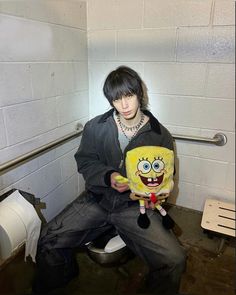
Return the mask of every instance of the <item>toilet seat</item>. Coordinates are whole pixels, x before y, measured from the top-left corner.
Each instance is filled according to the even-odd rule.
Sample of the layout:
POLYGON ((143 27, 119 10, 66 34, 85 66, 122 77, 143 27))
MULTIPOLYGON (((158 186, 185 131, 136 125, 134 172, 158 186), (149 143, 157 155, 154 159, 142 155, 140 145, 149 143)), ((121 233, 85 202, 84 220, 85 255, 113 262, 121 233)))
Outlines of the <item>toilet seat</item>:
POLYGON ((117 251, 122 248, 126 246, 125 242, 121 239, 120 235, 118 235, 110 239, 108 243, 106 245, 104 249, 105 252, 107 253, 111 253, 117 251))

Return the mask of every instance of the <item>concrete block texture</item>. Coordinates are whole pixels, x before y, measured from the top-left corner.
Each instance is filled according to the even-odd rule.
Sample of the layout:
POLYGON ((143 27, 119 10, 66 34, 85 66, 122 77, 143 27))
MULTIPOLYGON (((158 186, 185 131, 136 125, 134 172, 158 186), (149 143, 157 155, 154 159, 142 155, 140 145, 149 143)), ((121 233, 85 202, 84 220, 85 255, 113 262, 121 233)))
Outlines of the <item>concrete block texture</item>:
POLYGON ((208 72, 206 80, 206 93, 205 93, 207 97, 216 97, 229 98, 234 99, 235 97, 235 64, 217 64, 211 63, 209 64, 208 65, 208 72))
POLYGON ((26 140, 43 133, 58 127, 58 123, 57 116, 55 112, 56 108, 56 98, 51 98, 49 99, 39 100, 9 107, 4 108, 5 121, 9 145, 13 145, 19 142, 26 140))
POLYGON ((61 174, 60 161, 59 159, 55 161, 54 161, 49 164, 30 174, 18 182, 17 185, 18 188, 29 192, 32 193, 41 198, 43 198, 47 195, 62 183, 61 174))
POLYGON ((210 23, 211 10, 212 4, 212 0, 202 0, 198 1, 192 0, 169 0, 165 1, 159 0, 144 0, 144 28, 170 27, 193 26, 208 26, 210 23))
POLYGON ((228 164, 228 168, 226 176, 226 182, 225 187, 229 189, 230 191, 235 192, 235 164, 228 164))
MULTIPOLYGON (((220 161, 225 161, 229 163, 235 163, 235 133, 233 132, 224 131, 223 133, 226 135, 227 139, 227 144, 223 146, 207 145, 199 145, 200 149, 199 153, 200 157, 207 159, 210 159, 220 161)), ((211 129, 207 129, 201 128, 200 136, 203 137, 209 138, 213 138, 215 134, 221 131, 220 129, 216 130, 211 129)))
POLYGON ((117 36, 117 59, 123 61, 121 60, 136 61, 175 61, 175 50, 176 30, 171 28, 172 29, 162 29, 128 30, 118 31, 117 36))
POLYGON ((232 25, 227 27, 219 27, 209 28, 205 27, 193 28, 181 28, 178 30, 177 53, 177 61, 184 62, 213 62, 230 63, 234 63, 235 53, 235 42, 234 44, 235 29, 232 25))
MULTIPOLYGON (((0 162, 4 163, 45 144, 75 131, 77 123, 81 120, 85 123, 89 117, 88 87, 88 63, 86 2, 82 1, 0 1, 0 138, 0 162)), ((78 176, 73 155, 79 144, 79 140, 77 139, 63 145, 23 165, 4 173, 0 178, 0 193, 14 187, 30 192, 41 198, 52 195, 52 201, 48 201, 47 218, 50 218, 59 211, 78 194, 78 176)))
POLYGON ((66 26, 69 26, 86 30, 86 3, 83 1, 73 1, 59 0, 61 1, 53 0, 47 1, 43 0, 31 1, 24 0, 18 1, 10 0, 12 1, 4 1, 4 0, 0 2, 0 13, 8 14, 34 20, 66 26))
POLYGON ((212 198, 213 195, 215 199, 227 202, 233 203, 235 195, 234 191, 227 190, 227 188, 220 189, 215 187, 216 186, 199 185, 195 185, 194 192, 194 196, 192 206, 192 208, 196 210, 203 211, 206 198, 207 199, 212 198))
POLYGON ((165 124, 197 128, 202 128, 216 130, 224 130, 234 132, 234 118, 235 114, 234 109, 235 103, 233 100, 211 99, 204 98, 198 97, 170 95, 152 94, 150 97, 150 104, 151 108, 159 119, 165 124), (185 106, 183 108, 179 108, 179 105, 185 106), (224 114, 224 118, 222 118, 222 113, 224 114))
POLYGON ((80 61, 85 61, 87 58, 87 47, 86 32, 79 29, 60 26, 52 24, 33 21, 20 18, 15 18, 11 16, 0 15, 1 26, 0 27, 0 42, 2 45, 0 48, 0 61, 46 61, 50 60, 69 61, 75 60, 80 61))
POLYGON ((31 78, 33 93, 33 99, 39 99, 46 98, 60 95, 67 94, 88 89, 88 75, 87 64, 86 60, 81 62, 58 62, 36 63, 31 63, 29 67, 30 67, 31 78))
MULTIPOLYGON (((98 0, 76 1, 39 0, 37 1, 0 1, 0 163, 4 162, 67 134, 74 131, 76 124, 110 109, 102 93, 102 86, 108 73, 120 65, 127 65, 138 71, 147 86, 151 110, 163 124, 167 126, 172 133, 211 137, 217 132, 224 132, 229 140, 224 147, 180 141, 176 141, 179 160, 180 176, 177 183, 177 203, 190 208, 202 210, 205 198, 210 195, 233 200, 233 170, 235 163, 234 99, 235 23, 234 0, 98 0)), ((18 187, 37 194, 47 200, 48 208, 46 213, 48 220, 60 211, 83 187, 81 179, 75 171, 73 153, 79 144, 79 139, 66 144, 57 149, 39 157, 35 162, 14 170, 0 178, 1 192, 11 187, 18 187)))
POLYGON ((32 87, 33 91, 33 95, 35 99, 39 99, 46 98, 69 93, 75 91, 75 85, 74 76, 73 63, 69 63, 65 62, 61 63, 50 63, 33 63, 30 65, 31 71, 32 87))
POLYGON ((7 106, 33 100, 31 84, 30 67, 28 63, 22 64, 0 63, 0 107, 7 106))
POLYGON ((157 63, 154 62, 150 63, 144 63, 144 78, 147 82, 147 86, 150 93, 172 94, 193 95, 200 95, 200 96, 204 94, 205 81, 207 72, 206 73, 207 68, 206 64, 202 63, 157 63))
POLYGON ((88 112, 88 93, 84 91, 83 92, 79 92, 62 96, 57 97, 58 120, 59 126, 76 121, 78 117, 79 118, 82 118, 87 116, 88 112))
POLYGON ((89 0, 87 4, 88 6, 88 20, 87 22, 88 26, 88 30, 118 29, 137 29, 135 28, 142 29, 143 11, 143 0, 118 0, 120 1, 114 0, 89 0))
POLYGON ((89 53, 89 58, 90 60, 103 61, 116 60, 116 45, 117 35, 116 31, 112 30, 105 30, 99 31, 98 30, 94 31, 88 32, 88 41, 89 47, 88 45, 89 50, 88 55, 89 53))
POLYGON ((196 184, 200 185, 204 185, 221 189, 225 189, 226 177, 226 173, 228 168, 226 162, 214 161, 206 159, 195 157, 183 156, 179 156, 179 160, 181 164, 177 168, 178 174, 177 176, 179 180, 196 184), (212 171, 215 171, 213 176, 212 171), (188 168, 190 165, 191 169, 188 168))
POLYGON ((0 108, 0 149, 5 148, 7 146, 7 142, 5 130, 5 126, 3 116, 3 112, 0 108))
POLYGON ((214 12, 213 25, 235 25, 235 1, 231 0, 217 0, 215 1, 214 12))
POLYGON ((43 214, 46 220, 49 221, 65 208, 65 206, 72 202, 78 195, 79 186, 78 185, 78 177, 76 174, 71 177, 65 182, 62 183, 48 194, 43 200, 46 204, 46 209, 41 211, 43 214))

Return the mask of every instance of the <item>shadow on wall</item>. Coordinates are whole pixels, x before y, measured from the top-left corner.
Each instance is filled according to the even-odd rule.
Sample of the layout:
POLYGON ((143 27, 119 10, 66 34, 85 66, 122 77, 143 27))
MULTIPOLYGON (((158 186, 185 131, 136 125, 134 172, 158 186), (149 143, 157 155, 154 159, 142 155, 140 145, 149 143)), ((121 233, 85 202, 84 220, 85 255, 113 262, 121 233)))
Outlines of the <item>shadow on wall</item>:
POLYGON ((175 161, 175 165, 174 176, 174 186, 173 190, 170 194, 170 195, 168 199, 168 203, 172 204, 176 204, 177 203, 177 199, 179 194, 179 159, 177 155, 177 152, 176 143, 174 140, 175 161))

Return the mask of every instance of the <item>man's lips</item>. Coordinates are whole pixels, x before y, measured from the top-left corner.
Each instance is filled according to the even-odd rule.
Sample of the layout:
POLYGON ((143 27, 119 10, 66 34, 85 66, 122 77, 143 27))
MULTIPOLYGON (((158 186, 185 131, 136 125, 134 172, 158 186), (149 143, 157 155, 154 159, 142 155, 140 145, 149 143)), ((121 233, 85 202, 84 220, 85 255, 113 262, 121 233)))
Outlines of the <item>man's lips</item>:
POLYGON ((131 114, 131 111, 126 111, 128 112, 122 112, 123 117, 124 116, 127 116, 131 114))
POLYGON ((148 177, 146 177, 139 175, 141 180, 143 183, 144 184, 149 187, 154 187, 158 186, 162 183, 164 175, 164 173, 158 177, 154 178, 148 177))

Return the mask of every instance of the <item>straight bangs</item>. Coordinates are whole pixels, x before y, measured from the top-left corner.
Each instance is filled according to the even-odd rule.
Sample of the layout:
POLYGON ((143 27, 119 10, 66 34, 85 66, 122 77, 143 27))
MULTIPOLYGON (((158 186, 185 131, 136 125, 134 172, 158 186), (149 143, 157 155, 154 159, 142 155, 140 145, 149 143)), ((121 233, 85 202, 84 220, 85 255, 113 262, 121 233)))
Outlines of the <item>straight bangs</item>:
POLYGON ((142 107, 144 106, 143 99, 144 94, 142 81, 138 74, 133 70, 125 66, 120 66, 109 74, 106 79, 103 88, 103 92, 105 96, 108 100, 111 106, 113 107, 113 104, 114 100, 119 99, 123 96, 136 95, 140 103, 141 108, 142 107))
POLYGON ((134 81, 131 81, 125 80, 123 81, 115 81, 114 86, 110 91, 110 98, 111 102, 112 102, 117 99, 120 99, 122 96, 137 95, 138 89, 137 90, 137 85, 135 85, 134 81))
POLYGON ((138 98, 140 98, 142 94, 140 92, 140 86, 138 82, 137 81, 126 76, 127 77, 122 76, 124 77, 116 77, 104 86, 104 93, 111 105, 112 105, 113 101, 117 99, 120 99, 122 96, 137 95, 138 98))

